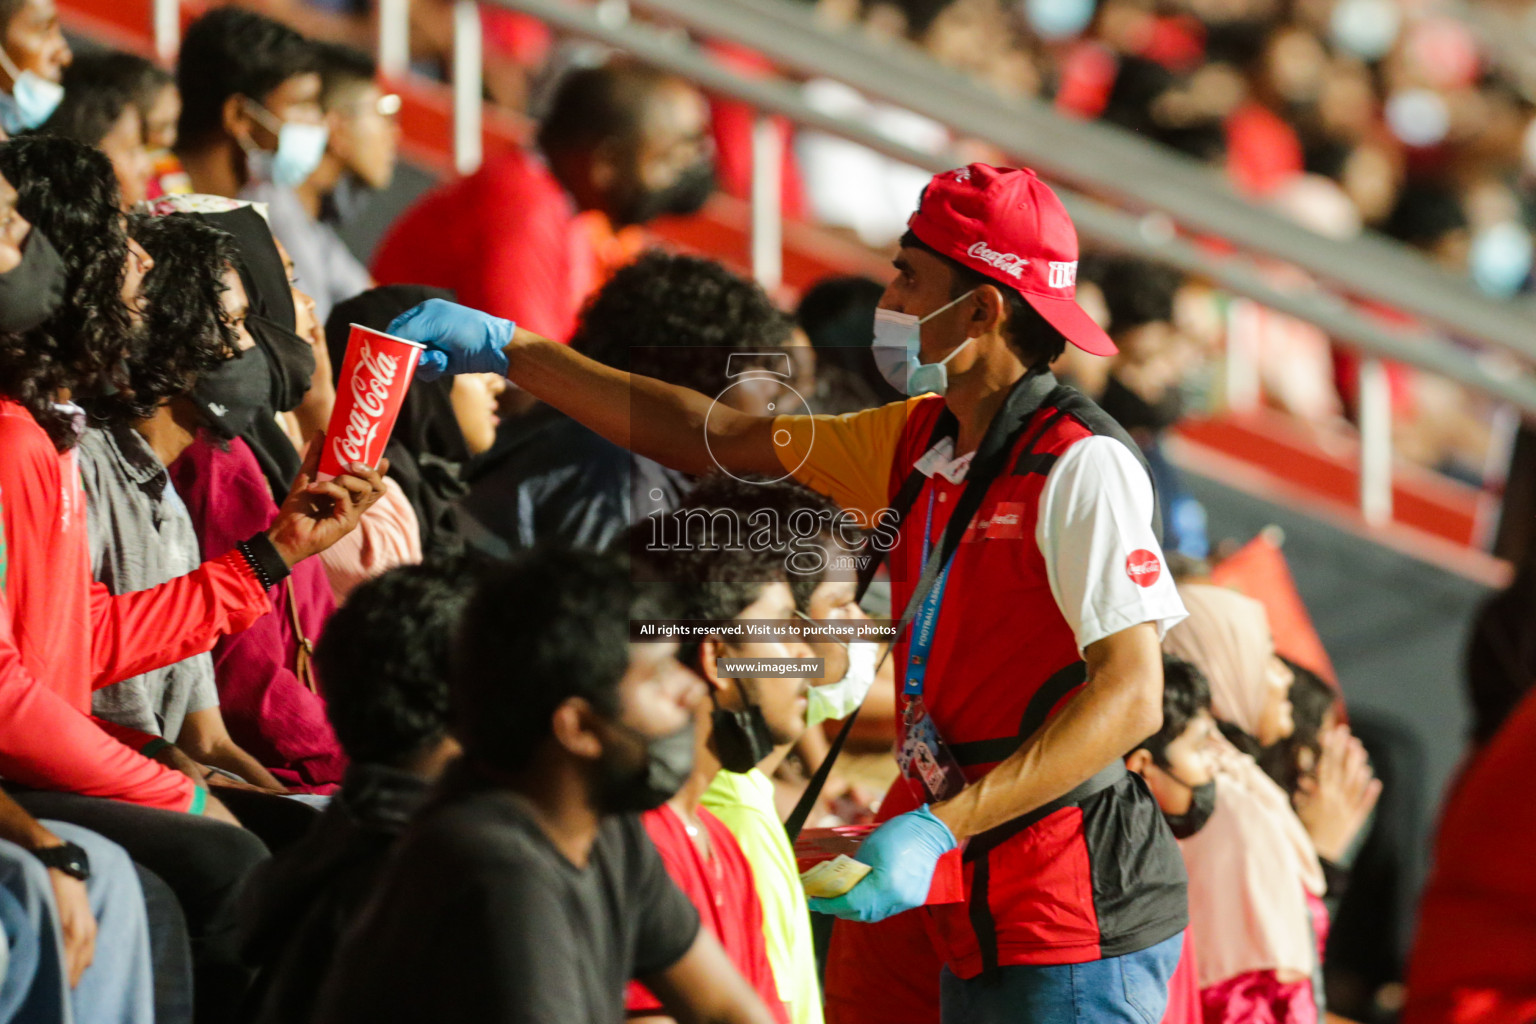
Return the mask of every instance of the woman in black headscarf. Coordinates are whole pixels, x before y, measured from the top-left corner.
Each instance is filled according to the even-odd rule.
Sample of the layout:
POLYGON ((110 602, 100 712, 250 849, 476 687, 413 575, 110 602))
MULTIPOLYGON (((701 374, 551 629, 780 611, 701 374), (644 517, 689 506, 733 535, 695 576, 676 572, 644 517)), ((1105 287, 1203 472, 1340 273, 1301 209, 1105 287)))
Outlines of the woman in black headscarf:
MULTIPOLYGON (((237 253, 236 268, 249 301, 246 324, 262 357, 250 364, 247 358, 229 360, 199 380, 189 395, 206 428, 168 468, 205 552, 267 527, 277 512, 272 488, 301 464, 300 453, 277 420, 277 413, 297 406, 308 389, 316 358, 309 344, 293 332, 296 308, 283 262, 266 222, 254 208, 207 196, 175 196, 153 204, 152 212, 188 212, 234 237, 237 253)), ((294 566, 291 576, 270 591, 273 609, 240 634, 222 639, 212 652, 222 711, 232 737, 286 787, 299 792, 329 793, 343 776, 347 761, 330 725, 309 656, 335 603, 327 566, 317 559, 294 566)))
MULTIPOLYGON (((469 375, 465 378, 445 378, 430 382, 415 380, 409 390, 385 453, 390 462, 389 479, 397 483, 415 511, 419 526, 422 553, 428 558, 459 553, 464 547, 465 515, 454 504, 468 490, 463 480, 463 467, 474 455, 483 453, 494 439, 496 395, 505 387, 504 381, 487 379, 493 375, 469 375)), ((383 331, 397 315, 430 298, 454 299, 450 291, 419 285, 393 285, 375 288, 335 306, 326 324, 326 339, 332 367, 339 371, 345 352, 351 323, 383 331)))
POLYGON ((202 219, 235 237, 238 254, 237 270, 251 302, 247 323, 258 346, 263 350, 269 371, 269 385, 266 399, 238 434, 252 450, 276 498, 283 496, 300 466, 300 453, 277 419, 277 414, 298 408, 309 388, 315 369, 315 355, 309 342, 295 333, 296 311, 290 280, 270 228, 254 207, 246 206, 226 211, 198 214, 202 219))
MULTIPOLYGON (((248 448, 277 499, 287 493, 281 482, 300 461, 300 447, 310 434, 325 427, 334 405, 334 392, 328 379, 310 390, 316 376, 317 354, 323 362, 326 350, 311 345, 306 336, 319 336, 311 299, 293 286, 290 260, 255 206, 217 197, 177 195, 158 200, 150 207, 155 213, 179 212, 192 214, 234 236, 238 253, 237 269, 251 302, 247 321, 263 357, 266 387, 233 389, 205 379, 191 395, 214 430, 226 441, 238 437, 248 448)), ((416 514, 397 483, 386 482, 386 491, 362 525, 321 559, 337 604, 343 601, 354 586, 397 565, 420 562, 421 550, 416 514)))

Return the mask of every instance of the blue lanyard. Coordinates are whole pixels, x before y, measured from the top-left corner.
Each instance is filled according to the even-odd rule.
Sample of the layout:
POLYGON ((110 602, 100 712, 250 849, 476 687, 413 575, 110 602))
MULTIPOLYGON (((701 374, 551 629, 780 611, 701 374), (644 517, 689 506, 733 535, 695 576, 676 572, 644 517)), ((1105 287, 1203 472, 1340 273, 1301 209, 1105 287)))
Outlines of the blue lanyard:
MULTIPOLYGON (((904 685, 904 694, 909 697, 920 697, 924 689, 924 683, 937 622, 950 564, 946 561, 913 619, 909 642, 909 663, 904 685)), ((935 482, 930 482, 927 513, 925 521, 921 565, 926 565, 930 556, 934 502, 935 482)))

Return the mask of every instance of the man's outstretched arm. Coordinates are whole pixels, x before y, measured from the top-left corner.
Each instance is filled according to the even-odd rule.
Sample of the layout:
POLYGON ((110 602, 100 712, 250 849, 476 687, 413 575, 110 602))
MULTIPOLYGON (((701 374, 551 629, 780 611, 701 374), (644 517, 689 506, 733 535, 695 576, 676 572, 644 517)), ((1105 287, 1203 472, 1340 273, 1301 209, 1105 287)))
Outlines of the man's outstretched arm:
POLYGON ((764 1005, 754 989, 741 975, 713 934, 701 927, 693 944, 680 960, 665 970, 643 980, 678 1024, 774 1024, 776 1018, 764 1005))
POLYGON ((404 313, 391 324, 390 333, 429 346, 418 371, 427 378, 441 373, 501 372, 530 393, 618 445, 680 471, 700 475, 718 466, 736 473, 761 473, 777 476, 784 472, 774 445, 773 418, 742 413, 696 391, 607 367, 568 348, 488 314, 435 298, 404 313))
POLYGON ((221 635, 242 631, 271 609, 266 589, 282 579, 291 565, 326 549, 355 528, 364 513, 383 495, 387 458, 375 470, 354 464, 353 471, 326 481, 316 480, 323 436, 317 433, 306 450, 303 466, 265 536, 262 550, 270 554, 272 578, 256 569, 261 556, 249 553, 255 548, 232 551, 202 564, 190 573, 145 590, 112 595, 101 583, 91 583, 93 690, 209 650, 221 635))

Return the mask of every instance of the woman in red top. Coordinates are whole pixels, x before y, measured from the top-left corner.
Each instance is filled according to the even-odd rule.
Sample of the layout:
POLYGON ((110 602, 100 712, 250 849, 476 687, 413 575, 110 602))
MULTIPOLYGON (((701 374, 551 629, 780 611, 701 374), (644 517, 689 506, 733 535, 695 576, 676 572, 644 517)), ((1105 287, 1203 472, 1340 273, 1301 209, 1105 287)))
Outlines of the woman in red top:
POLYGON ((91 578, 83 495, 74 456, 76 408, 61 403, 74 393, 96 393, 126 384, 123 364, 134 352, 134 301, 148 258, 124 236, 112 166, 105 156, 69 140, 33 136, 0 146, 0 388, 0 565, 9 617, 0 636, 0 768, 18 802, 39 816, 79 823, 124 845, 139 864, 163 878, 181 902, 202 973, 197 999, 216 1013, 238 991, 239 964, 232 936, 220 922, 243 874, 266 851, 204 787, 203 771, 164 740, 105 725, 90 717, 92 690, 206 650, 220 634, 243 629, 270 607, 263 586, 351 530, 383 486, 375 472, 317 484, 311 461, 270 526, 187 575, 146 591, 113 596, 91 578), (29 230, 36 219, 60 240, 57 253, 42 234, 29 230))

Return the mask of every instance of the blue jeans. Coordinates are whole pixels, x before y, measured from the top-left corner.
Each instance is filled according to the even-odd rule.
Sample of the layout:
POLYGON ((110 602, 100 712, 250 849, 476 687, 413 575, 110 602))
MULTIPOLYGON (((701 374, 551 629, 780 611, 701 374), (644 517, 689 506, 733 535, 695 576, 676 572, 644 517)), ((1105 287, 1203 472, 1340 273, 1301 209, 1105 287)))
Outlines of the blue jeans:
POLYGON ((43 823, 53 833, 84 848, 91 862, 91 877, 85 886, 97 929, 94 958, 75 988, 69 989, 54 894, 48 869, 24 849, 0 839, 0 886, 23 912, 23 921, 6 920, 7 927, 26 927, 38 950, 36 966, 22 985, 22 976, 8 974, 0 988, 0 1007, 18 1024, 55 1024, 72 1020, 80 1024, 152 1024, 154 1018, 149 936, 143 894, 134 865, 122 848, 86 829, 53 820, 43 823))
POLYGON ((1146 949, 1117 957, 1078 964, 1042 966, 1017 965, 998 968, 994 976, 962 980, 945 968, 941 977, 941 1011, 943 1024, 1159 1024, 1166 1008, 1168 983, 1181 957, 1182 933, 1146 949))
MULTIPOLYGON (((10 1024, 16 1017, 32 991, 41 959, 39 938, 26 907, 4 885, 0 885, 0 925, 4 941, 0 943, 0 1024, 10 1024)), ((0 851, 0 859, 6 855, 0 851)))

